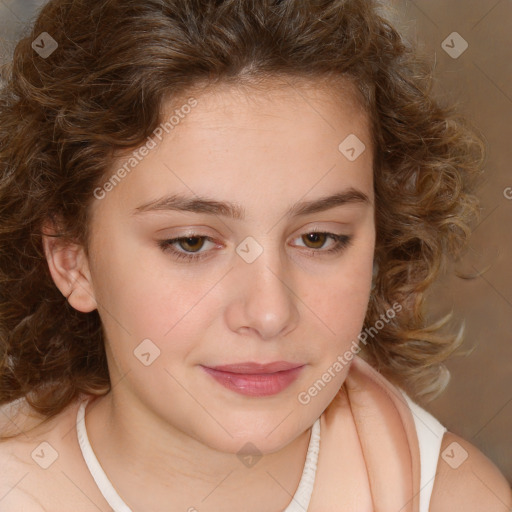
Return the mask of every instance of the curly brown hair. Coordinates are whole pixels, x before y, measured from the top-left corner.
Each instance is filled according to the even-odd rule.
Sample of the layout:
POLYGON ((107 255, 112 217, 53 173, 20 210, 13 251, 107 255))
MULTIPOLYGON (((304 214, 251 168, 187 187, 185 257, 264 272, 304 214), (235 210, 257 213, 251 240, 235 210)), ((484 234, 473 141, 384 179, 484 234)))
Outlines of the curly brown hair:
POLYGON ((243 83, 256 84, 280 75, 292 80, 329 80, 334 84, 348 80, 358 91, 359 99, 370 120, 373 137, 377 235, 375 257, 378 268, 364 326, 373 326, 385 310, 398 301, 403 307, 363 348, 361 355, 380 372, 415 398, 435 395, 442 388, 444 361, 461 344, 461 335, 440 334, 446 318, 431 325, 426 321, 425 293, 450 259, 457 260, 465 247, 479 209, 474 189, 484 161, 483 137, 455 109, 432 98, 432 69, 390 23, 378 2, 366 0, 82 0, 51 0, 42 8, 29 35, 18 42, 11 62, 1 70, 5 80, 0 93, 0 405, 21 398, 47 420, 61 411, 81 393, 103 395, 111 389, 99 312, 83 313, 73 309, 52 281, 42 244, 42 229, 49 218, 60 225, 59 237, 84 245, 87 254, 89 218, 94 189, 103 183, 117 152, 139 147, 162 121, 163 102, 180 97, 199 84, 243 83), (46 59, 37 55, 31 43, 46 31, 59 45, 46 59))

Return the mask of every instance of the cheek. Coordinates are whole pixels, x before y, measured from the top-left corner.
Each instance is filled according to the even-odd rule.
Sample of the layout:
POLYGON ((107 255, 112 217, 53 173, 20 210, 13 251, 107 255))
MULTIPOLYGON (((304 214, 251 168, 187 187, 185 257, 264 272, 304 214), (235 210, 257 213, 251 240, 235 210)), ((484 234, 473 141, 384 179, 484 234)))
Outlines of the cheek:
POLYGON ((167 305, 163 299, 164 295, 168 292, 168 288, 153 261, 136 246, 130 243, 113 231, 109 237, 103 236, 99 232, 94 244, 95 256, 91 270, 94 292, 98 305, 98 309, 107 330, 122 329, 125 337, 129 334, 135 338, 153 334, 158 323, 162 324, 160 329, 156 329, 157 334, 163 330, 166 323, 169 329, 172 318, 166 318, 169 312, 165 310, 167 305))
POLYGON ((314 289, 309 291, 304 301, 310 309, 313 317, 321 320, 319 325, 327 335, 325 339, 327 344, 326 349, 332 348, 338 350, 350 344, 352 340, 356 340, 362 328, 370 297, 373 265, 373 253, 370 249, 365 252, 359 252, 348 258, 334 271, 320 281, 316 281, 314 289))
POLYGON ((204 332, 204 324, 211 314, 211 304, 207 293, 212 285, 207 275, 192 280, 181 269, 166 262, 165 257, 152 248, 123 247, 121 243, 117 243, 113 243, 105 247, 101 263, 97 266, 97 276, 103 276, 99 279, 97 289, 100 303, 100 313, 111 348, 117 360, 140 369, 138 363, 133 357, 133 351, 143 346, 159 354, 154 366, 169 365, 169 361, 178 360, 180 354, 184 357, 195 347, 199 335, 204 332), (143 340, 151 340, 156 348, 143 340))
POLYGON ((368 280, 358 280, 350 279, 344 274, 341 275, 346 277, 340 280, 332 279, 329 282, 329 286, 320 293, 308 300, 312 305, 312 312, 322 320, 326 327, 327 331, 341 343, 359 334, 363 324, 368 304, 370 294, 371 278, 371 274, 368 280))

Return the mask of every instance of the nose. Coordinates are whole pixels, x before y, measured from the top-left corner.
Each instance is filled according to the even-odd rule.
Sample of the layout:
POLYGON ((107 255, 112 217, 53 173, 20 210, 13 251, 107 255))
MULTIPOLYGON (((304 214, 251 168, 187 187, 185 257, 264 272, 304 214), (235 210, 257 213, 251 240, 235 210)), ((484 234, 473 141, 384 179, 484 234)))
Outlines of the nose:
POLYGON ((241 334, 256 335, 265 340, 282 338, 297 327, 299 318, 299 312, 296 305, 299 300, 295 293, 292 274, 283 262, 277 252, 266 248, 254 262, 248 263, 241 258, 236 261, 235 267, 231 273, 231 279, 233 290, 232 298, 226 310, 226 318, 230 329, 241 334))

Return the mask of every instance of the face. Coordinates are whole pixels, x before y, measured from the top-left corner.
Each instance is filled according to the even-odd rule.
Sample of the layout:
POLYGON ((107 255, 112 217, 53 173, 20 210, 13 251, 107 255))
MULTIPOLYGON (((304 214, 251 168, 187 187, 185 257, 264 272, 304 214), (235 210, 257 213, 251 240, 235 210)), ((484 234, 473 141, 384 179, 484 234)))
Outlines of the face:
MULTIPOLYGON (((156 418, 158 423, 215 449, 235 453, 249 440, 263 453, 276 452, 309 428, 333 399, 346 377, 348 365, 335 365, 338 357, 353 347, 362 326, 369 298, 375 240, 371 145, 367 119, 349 92, 317 87, 277 85, 266 92, 220 87, 197 94, 191 108, 167 104, 165 119, 180 111, 167 131, 129 172, 97 193, 92 206, 89 264, 92 291, 103 323, 114 393, 142 417, 156 418), (253 376, 213 371, 206 368, 250 362, 263 364, 284 361, 299 369, 277 374, 274 367, 253 376), (314 393, 307 391, 321 380, 314 393)), ((125 155, 115 165, 106 180, 129 160, 125 155)))

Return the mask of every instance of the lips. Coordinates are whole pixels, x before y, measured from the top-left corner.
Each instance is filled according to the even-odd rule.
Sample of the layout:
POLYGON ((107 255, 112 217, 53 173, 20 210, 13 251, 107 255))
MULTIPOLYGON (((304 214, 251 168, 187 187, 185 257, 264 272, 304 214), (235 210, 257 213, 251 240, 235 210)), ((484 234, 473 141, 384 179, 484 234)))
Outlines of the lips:
POLYGON ((248 362, 210 367, 202 366, 202 369, 216 381, 225 387, 240 394, 255 397, 262 397, 276 395, 291 385, 298 377, 306 365, 282 361, 275 362, 264 364, 248 362))
POLYGON ((243 374, 247 375, 254 374, 271 374, 276 372, 290 370, 304 365, 300 363, 294 363, 283 361, 270 362, 272 363, 263 364, 252 362, 246 362, 226 365, 214 366, 208 367, 214 370, 238 374, 243 374))

